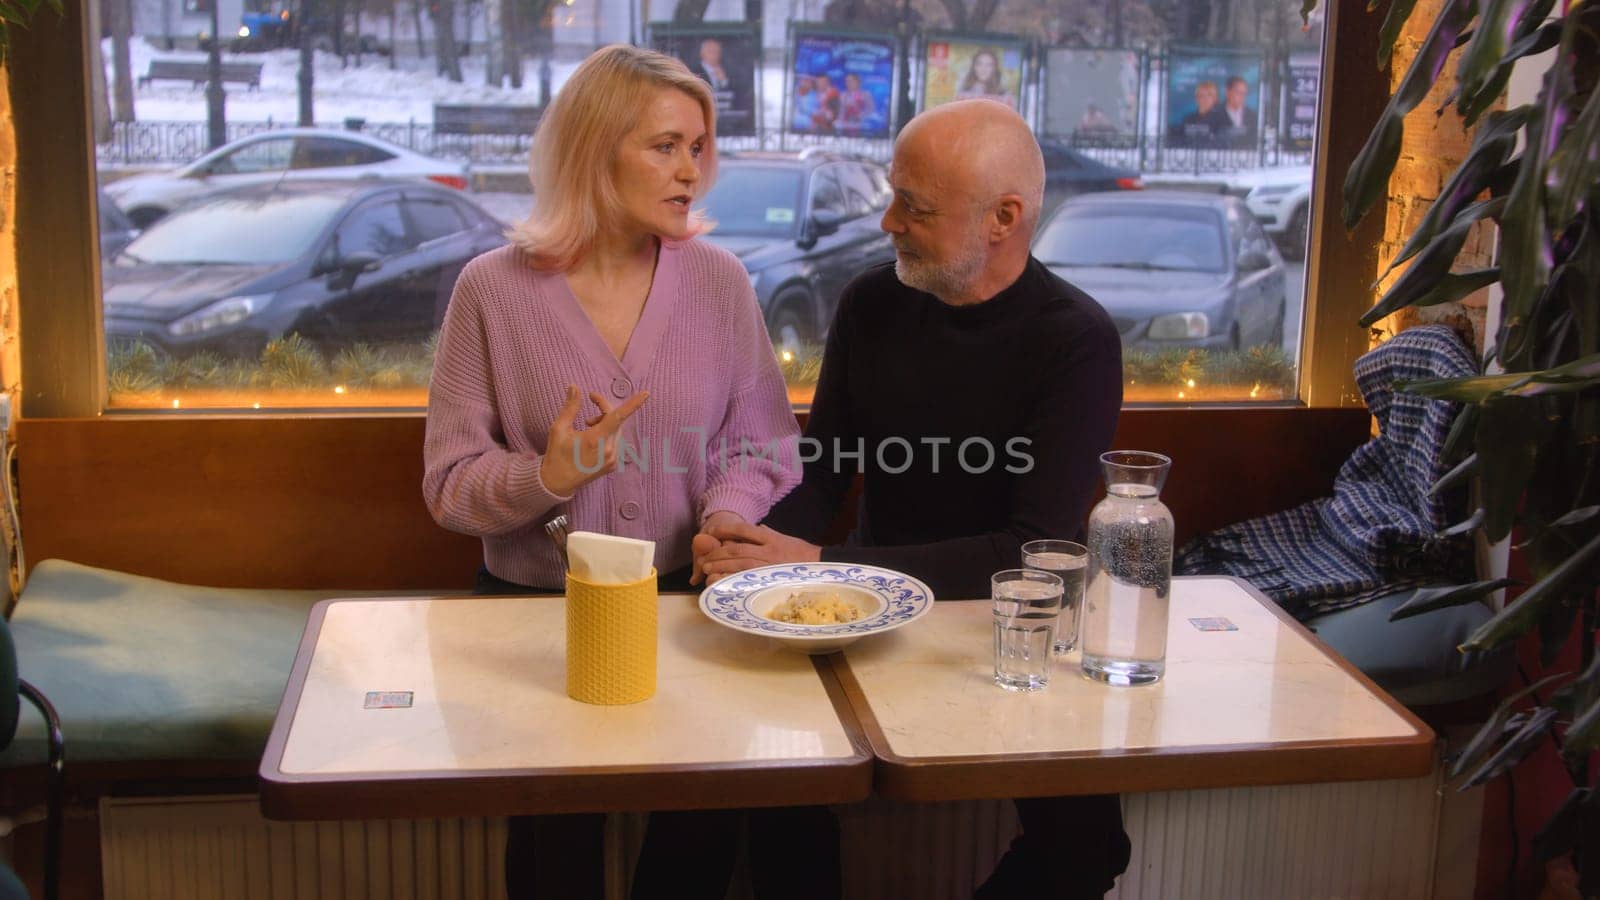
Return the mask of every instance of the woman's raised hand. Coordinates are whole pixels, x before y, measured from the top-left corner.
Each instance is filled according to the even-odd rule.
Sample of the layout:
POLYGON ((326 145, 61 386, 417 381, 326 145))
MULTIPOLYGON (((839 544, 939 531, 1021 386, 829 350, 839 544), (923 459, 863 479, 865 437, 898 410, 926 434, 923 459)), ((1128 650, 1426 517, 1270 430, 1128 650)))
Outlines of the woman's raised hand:
POLYGON ((600 411, 600 415, 587 420, 585 430, 575 429, 581 402, 580 391, 575 385, 569 385, 566 400, 549 429, 549 436, 540 475, 546 489, 557 495, 569 496, 578 488, 614 470, 616 466, 620 431, 623 425, 649 398, 649 392, 639 392, 627 398, 614 408, 600 392, 589 392, 588 397, 600 411))

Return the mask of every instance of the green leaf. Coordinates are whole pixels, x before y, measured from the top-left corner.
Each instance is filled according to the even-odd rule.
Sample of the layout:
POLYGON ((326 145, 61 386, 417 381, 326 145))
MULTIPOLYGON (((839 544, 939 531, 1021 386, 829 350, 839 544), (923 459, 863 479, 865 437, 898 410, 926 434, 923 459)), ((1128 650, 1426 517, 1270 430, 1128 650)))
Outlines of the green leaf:
POLYGON ((1573 510, 1550 523, 1551 527, 1564 527, 1581 523, 1593 517, 1600 512, 1600 505, 1593 505, 1573 510))
POLYGON ((1447 463, 1457 463, 1470 454, 1471 444, 1475 437, 1476 425, 1480 410, 1476 405, 1467 405, 1457 414, 1445 439, 1441 453, 1442 459, 1447 463))
POLYGON ((1354 160, 1343 184, 1343 220, 1347 229, 1353 229, 1360 220, 1384 192, 1398 156, 1403 135, 1403 120, 1426 96, 1440 72, 1457 36, 1472 19, 1473 0, 1445 0, 1445 3, 1406 74, 1388 102, 1367 142, 1354 160))
MULTIPOLYGON (((1501 217, 1499 260, 1502 270, 1502 313, 1504 326, 1498 354, 1509 371, 1530 370, 1533 347, 1529 327, 1534 307, 1549 282, 1553 261, 1552 241, 1545 222, 1543 174, 1545 163, 1555 148, 1568 116, 1567 105, 1572 93, 1572 66, 1558 64, 1549 68, 1539 95, 1540 115, 1529 126, 1528 142, 1522 154, 1518 177, 1510 192, 1505 214, 1501 217)), ((1575 16, 1569 16, 1563 21, 1562 55, 1569 57, 1576 37, 1575 16)))
MULTIPOLYGON (((1543 26, 1554 6, 1555 0, 1512 0, 1514 21, 1510 26, 1510 44, 1494 63, 1486 78, 1480 84, 1468 85, 1464 82, 1458 84, 1458 105, 1465 127, 1471 128, 1482 113, 1490 109, 1504 92, 1515 62, 1522 57, 1549 49, 1559 42, 1561 28, 1559 21, 1543 26)), ((1471 51, 1471 47, 1461 58, 1464 66, 1471 51)), ((1478 35, 1483 33, 1481 17, 1478 35)))
POLYGON ((1507 53, 1521 12, 1530 4, 1531 0, 1480 0, 1478 21, 1472 40, 1460 56, 1456 71, 1456 77, 1463 104, 1484 88, 1500 61, 1507 53))
POLYGON ((1393 269, 1408 260, 1425 247, 1446 224, 1452 222, 1466 206, 1489 187, 1516 146, 1517 134, 1527 123, 1533 111, 1531 106, 1526 105, 1510 110, 1492 113, 1475 132, 1473 143, 1466 156, 1441 188, 1440 192, 1397 255, 1377 281, 1381 282, 1393 269))
POLYGON ((1563 672, 1550 675, 1504 699, 1453 762, 1449 774, 1452 780, 1459 777, 1465 771, 1475 765, 1491 751, 1495 744, 1505 733, 1515 705, 1541 688, 1571 674, 1563 672))
POLYGON ((1437 537, 1443 539, 1451 538, 1471 533, 1481 527, 1486 517, 1486 511, 1479 506, 1468 519, 1447 528, 1438 533, 1437 537))
POLYGON ((1586 103, 1569 131, 1564 134, 1551 156, 1545 172, 1545 182, 1550 220, 1557 223, 1566 223, 1576 216, 1584 194, 1600 181, 1600 90, 1591 91, 1586 103))
POLYGON ((1302 0, 1300 12, 1304 26, 1309 26, 1309 17, 1319 4, 1320 0, 1302 0))
POLYGON ((1542 707, 1535 710, 1527 719, 1520 730, 1513 734, 1487 762, 1462 785, 1463 790, 1470 789, 1490 781, 1514 767, 1530 754, 1544 740, 1547 731, 1556 718, 1557 710, 1547 707, 1542 707))
POLYGON ((1379 71, 1389 68, 1393 47, 1415 8, 1416 0, 1392 0, 1380 31, 1377 59, 1379 71))
POLYGON ((1389 621, 1396 621, 1438 609, 1479 601, 1484 597, 1500 589, 1519 583, 1513 579, 1503 578, 1463 585, 1418 589, 1412 597, 1394 610, 1389 617, 1389 621))
POLYGON ((1438 480, 1427 492, 1430 497, 1438 496, 1462 484, 1476 472, 1478 464, 1477 454, 1473 453, 1463 460, 1438 480))
POLYGON ((1508 396, 1530 397, 1542 394, 1576 392, 1600 384, 1600 352, 1554 368, 1526 374, 1523 383, 1506 390, 1508 396))
POLYGON ((1477 629, 1460 647, 1464 650, 1486 650, 1526 633, 1544 606, 1557 597, 1572 579, 1585 572, 1596 556, 1600 556, 1600 535, 1597 535, 1514 601, 1477 629))
POLYGON ((1600 384, 1600 354, 1594 354, 1551 369, 1522 373, 1513 373, 1396 383, 1396 389, 1426 397, 1469 403, 1482 403, 1493 399, 1529 398, 1541 395, 1579 392, 1600 384))
POLYGON ((1497 280, 1501 276, 1498 269, 1482 269, 1464 273, 1450 272, 1473 227, 1480 219, 1498 215, 1505 205, 1505 198, 1493 198, 1469 205, 1452 221, 1448 228, 1436 235, 1374 306, 1361 316, 1360 325, 1369 326, 1401 308, 1416 305, 1431 305, 1461 298, 1497 280))
POLYGON ((1521 496, 1533 473, 1538 454, 1544 421, 1537 403, 1519 400, 1493 399, 1484 404, 1478 425, 1476 445, 1480 463, 1481 502, 1486 512, 1484 532, 1491 544, 1502 539, 1510 532, 1521 496))

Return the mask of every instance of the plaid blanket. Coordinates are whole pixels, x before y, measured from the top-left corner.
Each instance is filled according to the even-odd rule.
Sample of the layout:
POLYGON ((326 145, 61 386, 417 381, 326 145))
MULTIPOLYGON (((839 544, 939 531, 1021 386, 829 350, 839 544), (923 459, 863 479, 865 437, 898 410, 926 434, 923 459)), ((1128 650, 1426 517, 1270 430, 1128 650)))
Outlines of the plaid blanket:
POLYGON ((1436 534, 1463 516, 1463 490, 1450 497, 1429 497, 1428 490, 1447 470, 1441 459, 1442 445, 1460 405, 1392 391, 1396 381, 1475 375, 1479 371, 1472 351, 1447 326, 1433 325, 1410 328, 1358 359, 1354 369, 1358 386, 1378 425, 1379 435, 1355 451, 1338 472, 1333 496, 1227 527, 1192 540, 1174 558, 1176 574, 1228 574, 1248 580, 1298 618, 1306 619, 1423 584, 1468 579, 1472 570, 1470 538, 1438 539, 1436 534))

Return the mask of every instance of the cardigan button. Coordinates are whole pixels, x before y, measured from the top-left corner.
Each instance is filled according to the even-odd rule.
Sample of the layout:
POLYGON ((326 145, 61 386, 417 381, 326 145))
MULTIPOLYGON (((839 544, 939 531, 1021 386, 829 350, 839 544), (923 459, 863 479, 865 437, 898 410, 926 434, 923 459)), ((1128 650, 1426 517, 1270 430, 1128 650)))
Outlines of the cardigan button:
POLYGON ((619 513, 623 519, 631 521, 637 518, 641 510, 640 505, 636 502, 631 500, 622 503, 619 509, 619 513))
POLYGON ((631 392, 632 386, 628 379, 620 377, 616 377, 611 384, 611 391, 616 398, 621 399, 627 397, 631 392))

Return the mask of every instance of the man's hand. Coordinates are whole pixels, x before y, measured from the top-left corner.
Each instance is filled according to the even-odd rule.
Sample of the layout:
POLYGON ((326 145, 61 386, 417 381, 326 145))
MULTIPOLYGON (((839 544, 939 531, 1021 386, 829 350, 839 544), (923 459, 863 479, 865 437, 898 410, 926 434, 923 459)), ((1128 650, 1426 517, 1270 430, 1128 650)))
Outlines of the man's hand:
POLYGON ((626 420, 638 410, 649 397, 648 392, 636 393, 614 409, 603 395, 591 391, 588 396, 602 414, 586 421, 587 430, 577 431, 574 424, 581 405, 579 389, 569 384, 566 400, 549 429, 546 451, 541 466, 540 477, 547 491, 562 496, 570 496, 580 487, 614 470, 616 466, 619 440, 617 436, 626 420))
POLYGON ((720 542, 720 546, 709 551, 695 566, 709 580, 755 567, 775 564, 820 561, 821 547, 796 538, 788 536, 767 527, 738 523, 708 529, 710 537, 720 542))
POLYGON ((708 555, 722 546, 722 541, 711 535, 712 529, 740 524, 745 524, 745 520, 735 512, 720 509, 707 517, 700 531, 692 540, 693 565, 690 580, 690 585, 698 585, 706 580, 702 565, 708 555))

